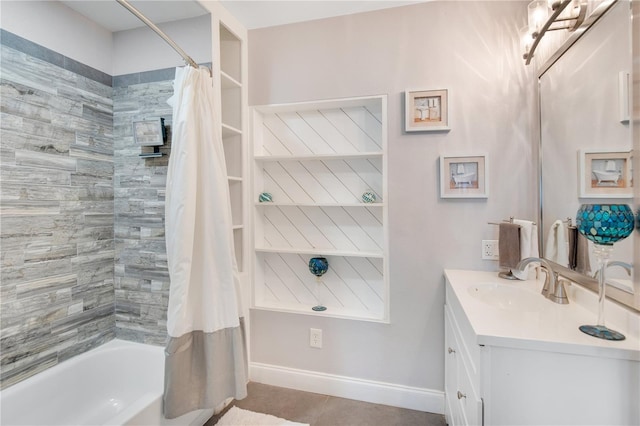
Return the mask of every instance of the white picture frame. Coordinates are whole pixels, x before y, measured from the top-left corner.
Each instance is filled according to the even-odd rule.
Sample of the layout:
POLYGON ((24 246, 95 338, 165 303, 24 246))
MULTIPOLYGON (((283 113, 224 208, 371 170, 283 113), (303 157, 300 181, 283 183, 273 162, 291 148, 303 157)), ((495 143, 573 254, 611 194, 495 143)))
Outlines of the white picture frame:
POLYGON ((579 198, 633 198, 632 150, 624 149, 582 149, 578 151, 579 198))
POLYGON ((405 91, 405 132, 411 132, 440 131, 449 131, 448 96, 448 89, 440 89, 438 90, 409 90, 405 91))
POLYGON ((489 163, 487 154, 476 154, 472 155, 440 155, 440 198, 488 198, 489 194, 489 181, 488 177, 489 163))

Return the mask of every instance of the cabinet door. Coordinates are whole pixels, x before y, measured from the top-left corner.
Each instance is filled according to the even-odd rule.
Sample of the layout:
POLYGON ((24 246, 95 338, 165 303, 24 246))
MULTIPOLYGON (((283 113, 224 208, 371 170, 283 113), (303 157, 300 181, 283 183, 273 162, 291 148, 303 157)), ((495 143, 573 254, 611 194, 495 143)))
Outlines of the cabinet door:
POLYGON ((476 392, 477 383, 474 387, 473 376, 468 366, 470 362, 466 357, 462 337, 459 332, 453 315, 449 306, 445 305, 445 406, 446 419, 449 425, 483 425, 483 414, 482 401, 476 392))
POLYGON ((472 384, 471 377, 463 362, 462 357, 459 357, 457 376, 457 388, 455 391, 455 396, 459 403, 465 420, 464 424, 471 425, 483 425, 482 408, 482 400, 478 397, 472 384))
POLYGON ((449 310, 445 305, 445 390, 445 414, 446 420, 449 426, 455 426, 465 424, 461 417, 462 413, 456 395, 457 390, 458 360, 458 354, 459 346, 454 332, 449 310))

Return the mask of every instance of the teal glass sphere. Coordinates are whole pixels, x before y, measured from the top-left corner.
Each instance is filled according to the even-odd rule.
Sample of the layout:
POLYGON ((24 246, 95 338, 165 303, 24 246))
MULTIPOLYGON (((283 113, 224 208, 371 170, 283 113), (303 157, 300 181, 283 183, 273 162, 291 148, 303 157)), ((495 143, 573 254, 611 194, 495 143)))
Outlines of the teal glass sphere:
POLYGON ((576 225, 580 233, 588 239, 596 244, 605 245, 611 245, 629 236, 632 232, 634 228, 635 222, 634 214, 628 205, 620 204, 582 204, 576 215, 576 225))
POLYGON ((326 273, 328 269, 329 264, 327 259, 323 257, 314 257, 310 259, 308 266, 311 273, 316 276, 320 277, 326 273))

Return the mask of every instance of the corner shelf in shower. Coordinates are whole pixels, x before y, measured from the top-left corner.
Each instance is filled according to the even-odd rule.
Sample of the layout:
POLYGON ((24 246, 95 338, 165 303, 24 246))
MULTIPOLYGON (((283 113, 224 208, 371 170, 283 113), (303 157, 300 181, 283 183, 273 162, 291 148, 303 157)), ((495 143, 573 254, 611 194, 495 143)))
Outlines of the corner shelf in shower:
POLYGON ((252 112, 253 179, 251 193, 254 201, 262 191, 272 193, 274 202, 254 202, 253 295, 252 308, 384 322, 388 321, 388 264, 386 156, 386 95, 359 98, 255 107, 252 112), (316 313, 309 308, 317 302, 313 291, 317 278, 308 272, 308 260, 314 256, 326 256, 329 261, 329 270, 322 278, 322 298, 328 310, 316 313), (363 192, 374 192, 378 201, 373 204, 360 201, 363 192))
POLYGON ((247 99, 246 88, 243 83, 247 80, 246 59, 246 32, 235 24, 216 19, 215 23, 218 33, 219 60, 214 60, 219 66, 215 73, 219 80, 215 85, 220 88, 221 123, 220 127, 227 171, 227 179, 229 187, 235 255, 240 273, 246 269, 247 236, 245 224, 249 222, 245 199, 247 189, 245 184, 246 168, 246 122, 245 116, 248 103, 247 99))

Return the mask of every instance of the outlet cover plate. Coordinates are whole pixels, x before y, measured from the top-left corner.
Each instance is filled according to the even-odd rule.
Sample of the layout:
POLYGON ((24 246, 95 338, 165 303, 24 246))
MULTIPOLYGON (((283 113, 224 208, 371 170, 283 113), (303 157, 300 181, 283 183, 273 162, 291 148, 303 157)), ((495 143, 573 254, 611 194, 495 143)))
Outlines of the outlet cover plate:
POLYGON ((322 348, 322 330, 320 329, 310 328, 310 347, 317 348, 322 348))
POLYGON ((499 260, 499 249, 498 240, 482 240, 482 260, 499 260))

